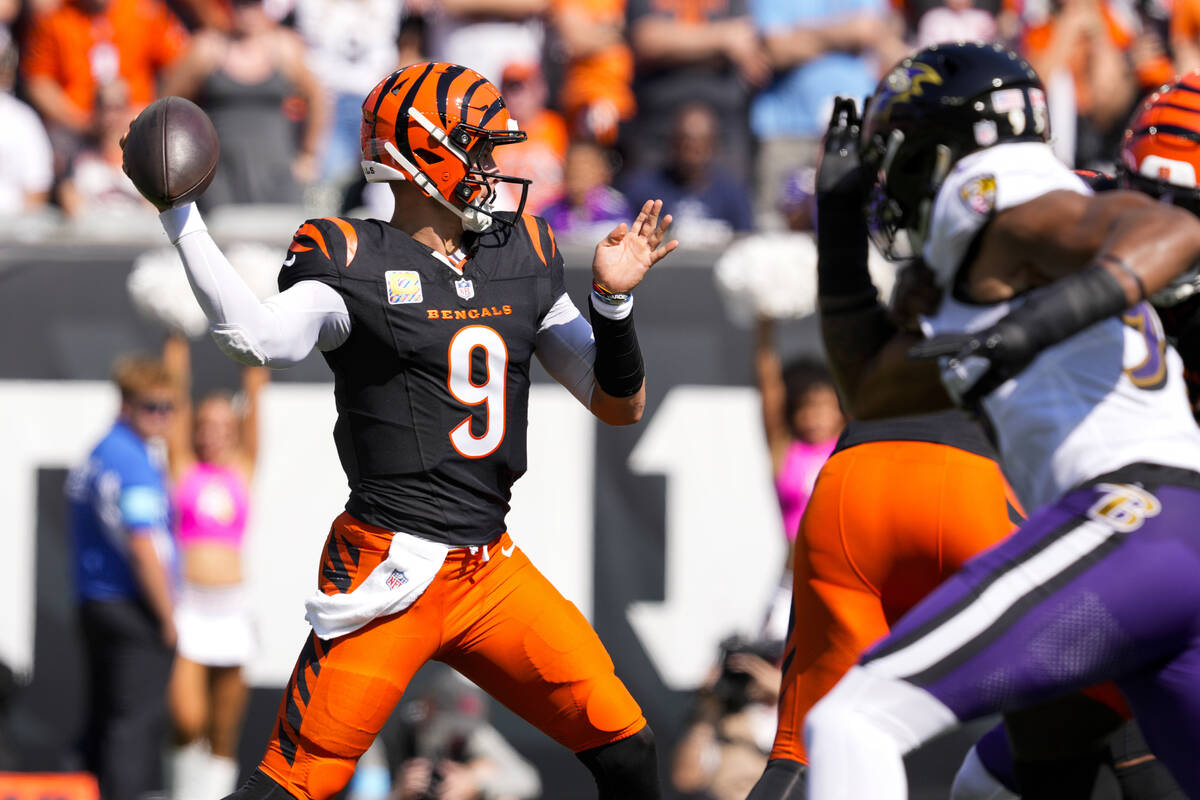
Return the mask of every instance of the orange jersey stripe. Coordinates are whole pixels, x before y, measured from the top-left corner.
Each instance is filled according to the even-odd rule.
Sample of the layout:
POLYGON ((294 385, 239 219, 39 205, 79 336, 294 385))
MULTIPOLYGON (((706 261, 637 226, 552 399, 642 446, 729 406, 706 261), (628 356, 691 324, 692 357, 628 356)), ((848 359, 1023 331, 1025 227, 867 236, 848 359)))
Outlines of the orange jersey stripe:
POLYGON ((344 235, 346 239, 346 266, 348 267, 354 259, 356 254, 358 243, 356 231, 350 223, 343 219, 339 218, 323 218, 335 224, 344 235))
POLYGON ((326 258, 330 258, 330 254, 322 233, 316 226, 310 223, 304 223, 296 233, 296 238, 306 236, 312 239, 317 245, 326 258))
POLYGON ((543 252, 538 227, 534 218, 527 214, 523 214, 522 218, 536 253, 544 265, 548 266, 547 258, 543 252))

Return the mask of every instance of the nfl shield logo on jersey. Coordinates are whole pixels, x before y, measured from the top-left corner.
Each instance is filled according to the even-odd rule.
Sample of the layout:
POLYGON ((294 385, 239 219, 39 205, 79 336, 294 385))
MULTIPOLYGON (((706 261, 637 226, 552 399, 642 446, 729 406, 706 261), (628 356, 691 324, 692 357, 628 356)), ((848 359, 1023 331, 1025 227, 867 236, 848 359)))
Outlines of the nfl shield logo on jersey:
POLYGON ((393 569, 390 575, 386 580, 386 584, 389 589, 394 590, 402 586, 408 582, 408 577, 404 572, 396 569, 393 569))
POLYGON ((475 294, 472 281, 464 278, 455 282, 455 286, 458 296, 465 300, 469 300, 473 298, 475 294))

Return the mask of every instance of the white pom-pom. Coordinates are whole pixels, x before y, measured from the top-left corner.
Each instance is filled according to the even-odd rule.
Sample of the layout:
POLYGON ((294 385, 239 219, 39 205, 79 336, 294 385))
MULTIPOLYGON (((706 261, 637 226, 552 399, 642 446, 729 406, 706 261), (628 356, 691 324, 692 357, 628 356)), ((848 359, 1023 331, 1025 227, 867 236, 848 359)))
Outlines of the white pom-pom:
MULTIPOLYGON (((184 267, 176 250, 172 246, 145 252, 135 262, 127 280, 127 289, 135 309, 146 319, 190 338, 202 336, 208 329, 209 324, 189 285, 184 267)), ((277 293, 276 277, 280 267, 278 249, 259 243, 244 242, 225 246, 222 251, 250 289, 261 300, 277 293)))
POLYGON ((127 289, 135 309, 146 319, 191 338, 197 338, 207 330, 208 322, 193 295, 179 255, 172 246, 146 252, 137 258, 127 280, 127 289))
MULTIPOLYGON (((795 319, 815 313, 817 300, 817 250, 814 237, 808 233, 764 233, 749 236, 734 242, 715 263, 714 277, 730 320, 740 327, 750 327, 756 318, 795 319)), ((894 280, 894 267, 871 249, 869 267, 873 281, 883 298, 889 298, 894 280)))

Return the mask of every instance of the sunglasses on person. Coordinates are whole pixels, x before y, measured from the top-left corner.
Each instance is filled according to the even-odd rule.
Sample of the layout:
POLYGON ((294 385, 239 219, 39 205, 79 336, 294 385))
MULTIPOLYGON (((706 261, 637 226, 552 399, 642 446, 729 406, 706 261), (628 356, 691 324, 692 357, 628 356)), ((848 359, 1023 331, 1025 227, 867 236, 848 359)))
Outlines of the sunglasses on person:
POLYGON ((171 414, 174 410, 174 403, 169 401, 163 401, 143 399, 136 402, 135 407, 140 411, 146 413, 162 415, 171 414))

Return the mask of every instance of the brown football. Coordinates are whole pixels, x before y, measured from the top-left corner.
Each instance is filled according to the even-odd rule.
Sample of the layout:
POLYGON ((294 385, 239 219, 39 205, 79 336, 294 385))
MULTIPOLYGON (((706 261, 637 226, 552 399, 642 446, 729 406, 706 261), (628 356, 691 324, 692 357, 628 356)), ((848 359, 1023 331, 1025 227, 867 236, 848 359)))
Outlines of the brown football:
POLYGON ((161 209, 185 205, 200 196, 212 181, 219 159, 219 143, 216 131, 210 119, 199 106, 182 97, 168 96, 155 101, 144 109, 131 124, 124 143, 123 156, 124 169, 140 192, 152 203, 161 209))

